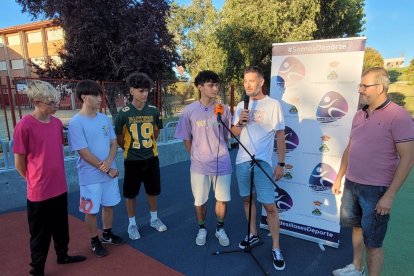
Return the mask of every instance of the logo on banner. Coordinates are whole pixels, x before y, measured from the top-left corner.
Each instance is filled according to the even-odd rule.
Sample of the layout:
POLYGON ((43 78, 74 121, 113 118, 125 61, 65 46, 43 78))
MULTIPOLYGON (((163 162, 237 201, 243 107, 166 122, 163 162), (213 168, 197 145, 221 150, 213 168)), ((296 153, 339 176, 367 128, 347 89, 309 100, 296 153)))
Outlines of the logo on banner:
POLYGON ((292 171, 293 165, 291 164, 285 164, 285 168, 286 170, 284 176, 283 174, 283 178, 288 179, 286 180, 291 180, 293 177, 293 175, 292 171))
MULTIPOLYGON (((287 153, 291 152, 299 146, 299 138, 297 134, 291 128, 287 126, 285 126, 285 135, 286 153, 287 153)), ((274 152, 277 152, 277 139, 275 135, 274 144, 274 152)))
POLYGON ((288 86, 303 79, 305 76, 305 67, 297 58, 291 57, 287 57, 281 64, 278 71, 277 82, 278 85, 282 86, 288 86))
POLYGON ((293 207, 293 201, 290 195, 284 190, 279 187, 275 189, 275 203, 278 209, 279 209, 279 213, 287 211, 293 207))
POLYGON ((331 189, 332 186, 337 176, 337 174, 335 170, 329 165, 325 163, 319 163, 313 170, 311 175, 309 178, 309 186, 312 190, 317 191, 323 191, 331 189))
POLYGON ((327 143, 331 138, 331 137, 327 135, 323 135, 322 137, 321 135, 322 144, 320 148, 319 149, 320 152, 329 152, 330 149, 329 148, 327 144, 327 143))
POLYGON ((321 202, 316 200, 314 201, 313 202, 313 209, 312 214, 316 216, 320 216, 322 215, 321 208, 321 206, 324 204, 321 202))
POLYGON ((329 63, 329 74, 327 75, 327 79, 330 80, 336 80, 338 77, 337 68, 340 63, 337 61, 333 61, 329 63))
POLYGON ((334 91, 330 91, 324 95, 321 100, 319 104, 316 112, 317 120, 321 123, 329 123, 334 122, 346 115, 348 111, 348 103, 342 95, 334 91))

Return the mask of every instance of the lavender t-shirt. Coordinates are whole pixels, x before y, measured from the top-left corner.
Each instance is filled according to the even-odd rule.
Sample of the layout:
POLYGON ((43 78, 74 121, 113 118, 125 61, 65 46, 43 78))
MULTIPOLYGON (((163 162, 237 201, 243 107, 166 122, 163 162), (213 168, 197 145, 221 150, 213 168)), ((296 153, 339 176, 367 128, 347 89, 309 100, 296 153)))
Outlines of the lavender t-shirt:
MULTIPOLYGON (((191 151, 191 172, 207 175, 222 175, 231 174, 232 170, 227 144, 227 139, 229 135, 228 131, 222 125, 217 122, 217 117, 214 113, 214 107, 215 103, 207 107, 204 106, 198 101, 186 106, 181 115, 176 129, 175 138, 186 140, 191 140, 192 144, 191 151)), ((227 106, 224 106, 224 113, 222 116, 222 122, 228 127, 230 127, 231 114, 227 106)))

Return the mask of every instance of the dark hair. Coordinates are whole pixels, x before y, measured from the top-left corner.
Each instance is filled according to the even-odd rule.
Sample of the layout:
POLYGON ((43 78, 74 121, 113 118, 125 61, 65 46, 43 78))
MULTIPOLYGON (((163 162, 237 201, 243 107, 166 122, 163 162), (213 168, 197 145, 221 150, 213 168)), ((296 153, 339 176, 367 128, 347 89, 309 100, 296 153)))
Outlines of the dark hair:
POLYGON ((137 72, 131 74, 127 77, 126 81, 128 88, 136 88, 134 89, 143 88, 149 89, 153 88, 154 84, 154 83, 148 75, 144 73, 137 72))
POLYGON ((101 88, 95 81, 91 80, 82 80, 77 84, 75 89, 77 98, 83 103, 83 101, 81 97, 83 95, 91 95, 95 96, 102 95, 102 91, 101 88))
POLYGON ((209 70, 206 70, 199 72, 194 81, 195 86, 202 85, 207 82, 217 83, 221 80, 219 80, 219 76, 214 72, 209 70))
POLYGON ((251 66, 247 67, 244 71, 244 74, 249 73, 255 73, 259 75, 263 78, 264 78, 264 74, 262 69, 260 67, 256 66, 251 66))

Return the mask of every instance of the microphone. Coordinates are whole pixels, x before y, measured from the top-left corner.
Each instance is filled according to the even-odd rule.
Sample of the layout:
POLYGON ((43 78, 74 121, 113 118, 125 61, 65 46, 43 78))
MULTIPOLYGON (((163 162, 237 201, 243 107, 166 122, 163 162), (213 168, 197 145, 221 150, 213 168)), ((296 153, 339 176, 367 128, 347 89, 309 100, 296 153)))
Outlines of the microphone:
MULTIPOLYGON (((245 95, 243 101, 244 99, 244 109, 247 110, 248 110, 249 103, 250 97, 251 96, 248 96, 247 94, 245 95)), ((245 121, 244 119, 242 122, 243 125, 246 125, 247 123, 246 119, 245 121)))
POLYGON ((224 112, 224 109, 222 104, 218 103, 216 103, 214 107, 214 113, 217 117, 217 122, 220 123, 221 121, 221 117, 224 112))

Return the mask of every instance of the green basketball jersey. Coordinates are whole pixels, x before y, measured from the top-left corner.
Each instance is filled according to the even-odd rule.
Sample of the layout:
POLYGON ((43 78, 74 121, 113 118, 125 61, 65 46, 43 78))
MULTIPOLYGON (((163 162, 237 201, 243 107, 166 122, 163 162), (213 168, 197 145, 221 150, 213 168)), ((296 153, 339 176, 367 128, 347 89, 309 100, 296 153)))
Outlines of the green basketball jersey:
POLYGON ((124 136, 124 158, 128 160, 145 160, 153 157, 158 156, 157 145, 154 135, 154 130, 159 130, 163 128, 162 121, 159 110, 154 106, 148 105, 146 104, 142 110, 139 110, 130 103, 120 110, 115 120, 115 134, 124 136))

